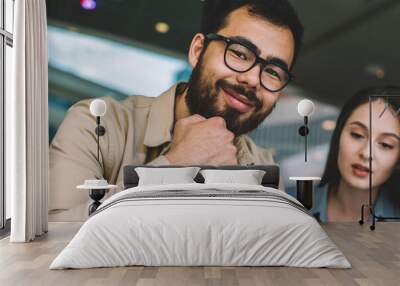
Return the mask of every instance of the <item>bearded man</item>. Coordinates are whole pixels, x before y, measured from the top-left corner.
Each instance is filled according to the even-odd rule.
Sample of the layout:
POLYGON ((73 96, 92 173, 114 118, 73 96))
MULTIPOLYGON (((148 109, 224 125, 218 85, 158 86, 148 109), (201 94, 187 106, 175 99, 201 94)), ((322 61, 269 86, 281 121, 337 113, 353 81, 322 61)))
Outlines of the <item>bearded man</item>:
POLYGON ((87 193, 78 191, 74 188, 89 178, 104 178, 111 184, 123 185, 123 166, 144 164, 155 165, 222 165, 273 164, 273 158, 268 150, 258 147, 246 134, 254 129, 271 113, 283 90, 292 78, 291 71, 301 45, 303 28, 293 8, 287 0, 207 0, 203 17, 202 32, 194 36, 188 52, 188 59, 194 70, 188 83, 179 83, 157 97, 132 96, 120 102, 105 97, 107 112, 102 122, 107 132, 100 139, 100 158, 98 162, 95 129, 96 121, 89 111, 90 100, 80 101, 69 110, 50 146, 50 209, 71 209, 88 201, 87 193))

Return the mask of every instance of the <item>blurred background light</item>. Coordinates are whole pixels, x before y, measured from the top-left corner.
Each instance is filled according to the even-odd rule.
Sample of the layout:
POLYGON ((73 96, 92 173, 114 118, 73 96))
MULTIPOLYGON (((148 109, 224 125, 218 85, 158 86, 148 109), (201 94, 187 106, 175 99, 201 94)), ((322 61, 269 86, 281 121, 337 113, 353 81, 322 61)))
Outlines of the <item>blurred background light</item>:
POLYGON ((170 31, 170 25, 169 27, 168 23, 164 22, 157 22, 155 25, 155 29, 158 33, 162 33, 163 34, 168 33, 169 29, 170 31))
POLYGON ((80 4, 83 9, 88 10, 94 10, 96 7, 96 0, 80 0, 80 4))

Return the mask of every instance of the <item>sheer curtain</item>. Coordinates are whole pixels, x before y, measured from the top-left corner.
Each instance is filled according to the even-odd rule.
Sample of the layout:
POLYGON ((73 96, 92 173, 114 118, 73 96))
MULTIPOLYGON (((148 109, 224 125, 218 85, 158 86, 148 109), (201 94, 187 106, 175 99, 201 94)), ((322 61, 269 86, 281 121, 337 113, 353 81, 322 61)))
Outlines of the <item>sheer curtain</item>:
POLYGON ((14 62, 12 92, 10 97, 6 98, 6 187, 11 189, 11 233, 10 242, 26 242, 32 240, 46 232, 48 227, 48 108, 47 22, 45 0, 17 0, 15 4, 14 33, 14 62))

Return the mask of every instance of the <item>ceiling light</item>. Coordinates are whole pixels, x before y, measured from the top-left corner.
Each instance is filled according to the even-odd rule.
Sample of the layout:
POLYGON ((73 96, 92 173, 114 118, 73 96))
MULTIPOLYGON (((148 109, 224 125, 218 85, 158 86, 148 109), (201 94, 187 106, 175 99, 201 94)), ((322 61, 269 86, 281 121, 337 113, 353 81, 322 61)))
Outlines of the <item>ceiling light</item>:
POLYGON ((333 120, 324 120, 321 125, 322 125, 322 128, 327 131, 331 131, 335 129, 336 125, 336 122, 333 120))
POLYGON ((77 32, 80 30, 75 26, 68 26, 68 30, 72 32, 77 32))
POLYGON ((155 25, 155 30, 160 33, 164 34, 168 32, 170 30, 170 26, 165 22, 157 22, 155 25))
POLYGON ((365 69, 366 73, 375 77, 379 79, 383 79, 385 76, 385 70, 383 66, 375 64, 369 64, 371 65, 367 65, 365 69))
POLYGON ((375 76, 379 79, 383 79, 385 76, 385 70, 383 69, 379 69, 375 72, 375 76))

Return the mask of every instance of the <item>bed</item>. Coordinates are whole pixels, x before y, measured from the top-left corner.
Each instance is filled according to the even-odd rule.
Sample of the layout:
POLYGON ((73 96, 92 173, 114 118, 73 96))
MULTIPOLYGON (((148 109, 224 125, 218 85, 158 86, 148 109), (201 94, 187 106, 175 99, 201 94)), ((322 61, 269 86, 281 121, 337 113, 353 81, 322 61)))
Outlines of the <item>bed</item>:
POLYGON ((50 265, 50 269, 113 267, 137 265, 152 266, 273 266, 351 268, 350 264, 343 254, 330 239, 317 222, 296 199, 277 189, 279 182, 279 168, 275 166, 230 166, 224 167, 200 166, 201 170, 210 169, 239 170, 265 170, 260 185, 250 184, 204 182, 203 176, 198 172, 192 183, 139 185, 138 166, 125 166, 124 171, 124 180, 125 190, 116 194, 104 201, 97 211, 88 219, 72 240, 50 265))

